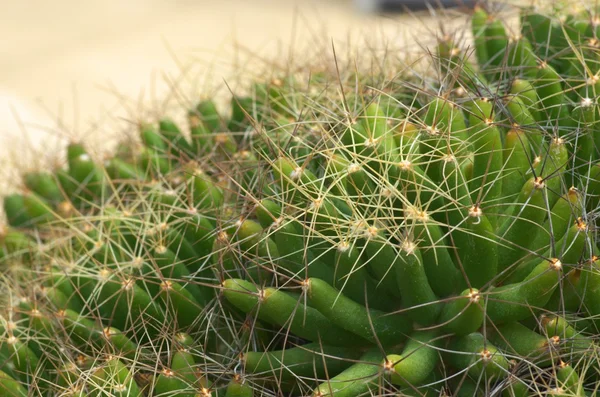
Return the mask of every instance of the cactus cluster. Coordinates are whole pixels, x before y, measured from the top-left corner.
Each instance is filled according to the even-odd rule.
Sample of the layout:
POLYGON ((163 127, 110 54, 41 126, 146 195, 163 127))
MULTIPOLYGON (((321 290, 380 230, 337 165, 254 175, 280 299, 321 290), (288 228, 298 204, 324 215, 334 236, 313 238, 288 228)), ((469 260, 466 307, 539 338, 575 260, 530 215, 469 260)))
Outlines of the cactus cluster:
POLYGON ((471 17, 473 45, 447 34, 439 37, 429 71, 366 83, 357 72, 313 73, 254 84, 247 96, 233 96, 228 114, 206 99, 187 113, 189 134, 170 119, 138 124, 139 145, 123 145, 106 162, 93 158, 81 142, 68 144, 65 166, 23 175, 23 189, 3 199, 7 225, 0 230, 3 307, 0 325, 0 393, 9 396, 341 396, 384 395, 409 396, 595 396, 600 383, 596 352, 600 312, 600 251, 597 244, 596 216, 600 203, 600 111, 596 89, 600 90, 600 18, 592 11, 521 9, 520 34, 514 34, 489 10, 477 6, 471 17))

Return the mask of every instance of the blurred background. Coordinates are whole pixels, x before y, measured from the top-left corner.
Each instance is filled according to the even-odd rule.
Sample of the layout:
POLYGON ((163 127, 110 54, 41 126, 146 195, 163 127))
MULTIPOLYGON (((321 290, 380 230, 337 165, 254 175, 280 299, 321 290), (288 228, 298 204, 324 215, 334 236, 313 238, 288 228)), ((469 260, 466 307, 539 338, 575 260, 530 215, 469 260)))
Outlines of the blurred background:
MULTIPOLYGON (((332 45, 342 53, 342 49, 353 48, 356 54, 373 50, 373 43, 387 49, 416 47, 440 27, 431 23, 431 9, 414 13, 385 12, 399 9, 393 0, 379 2, 368 0, 211 0, 88 0, 83 2, 75 0, 31 0, 25 2, 3 1, 0 50, 4 60, 0 63, 0 166, 36 167, 42 165, 69 139, 82 139, 91 146, 104 148, 147 108, 163 113, 166 98, 177 100, 177 96, 196 101, 191 97, 225 92, 246 76, 261 74, 274 61, 278 68, 314 55, 317 47, 322 46, 324 56, 330 57, 332 45), (37 154, 32 157, 24 156, 32 147, 37 154)), ((465 23, 459 11, 442 11, 454 24, 465 23)))

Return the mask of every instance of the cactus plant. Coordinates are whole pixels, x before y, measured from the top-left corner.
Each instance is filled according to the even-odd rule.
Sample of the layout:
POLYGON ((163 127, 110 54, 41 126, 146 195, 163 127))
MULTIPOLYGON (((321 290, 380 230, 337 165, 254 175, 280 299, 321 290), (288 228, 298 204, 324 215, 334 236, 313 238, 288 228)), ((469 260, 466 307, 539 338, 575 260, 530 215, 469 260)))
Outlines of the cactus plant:
POLYGON ((472 62, 455 37, 446 34, 439 40, 433 65, 439 73, 404 75, 374 91, 357 79, 318 73, 253 84, 251 96, 234 96, 228 116, 208 99, 187 111, 190 133, 169 118, 137 125, 142 148, 131 147, 100 163, 80 141, 69 144, 64 168, 23 175, 23 190, 3 198, 7 224, 0 233, 4 296, 0 338, 0 388, 5 395, 232 396, 284 395, 341 396, 380 395, 504 395, 593 395, 600 383, 595 358, 600 307, 600 257, 595 230, 600 191, 596 82, 596 19, 580 14, 553 16, 524 8, 520 35, 509 36, 503 21, 479 6, 472 17, 476 63, 472 62), (551 42, 538 25, 544 25, 553 38, 551 42))

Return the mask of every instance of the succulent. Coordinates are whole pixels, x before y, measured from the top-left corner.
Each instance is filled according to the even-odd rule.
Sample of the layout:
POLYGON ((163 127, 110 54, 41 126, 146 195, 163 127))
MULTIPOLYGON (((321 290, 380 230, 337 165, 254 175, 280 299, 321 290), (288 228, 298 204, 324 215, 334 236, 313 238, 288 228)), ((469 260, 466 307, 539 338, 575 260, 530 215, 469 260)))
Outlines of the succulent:
POLYGON ((0 390, 7 396, 348 396, 375 395, 430 396, 577 396, 594 395, 600 383, 596 352, 600 310, 600 258, 595 219, 600 203, 600 132, 597 19, 594 12, 521 10, 521 34, 512 34, 493 10, 476 7, 472 15, 473 45, 461 43, 458 35, 440 35, 429 70, 403 73, 390 80, 349 71, 300 73, 253 84, 246 96, 234 95, 229 113, 217 108, 213 100, 204 100, 187 112, 187 130, 168 118, 136 125, 141 144, 124 144, 105 162, 93 157, 81 141, 68 144, 65 163, 54 170, 24 173, 22 189, 3 198, 7 226, 0 231, 3 304, 0 338, 0 390))

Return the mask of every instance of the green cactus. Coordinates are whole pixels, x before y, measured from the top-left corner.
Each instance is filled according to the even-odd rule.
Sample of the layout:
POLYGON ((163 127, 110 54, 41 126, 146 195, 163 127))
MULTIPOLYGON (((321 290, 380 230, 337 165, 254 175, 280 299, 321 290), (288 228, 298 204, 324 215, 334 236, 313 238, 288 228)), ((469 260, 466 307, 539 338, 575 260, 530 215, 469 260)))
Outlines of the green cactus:
POLYGON ((0 262, 4 308, 0 313, 0 389, 5 395, 150 396, 222 396, 501 395, 593 395, 600 384, 596 352, 600 310, 600 252, 595 231, 600 200, 597 79, 589 75, 597 69, 596 16, 522 9, 521 35, 512 35, 501 17, 478 6, 471 17, 476 60, 472 63, 456 38, 446 34, 431 53, 437 74, 405 73, 375 90, 359 72, 292 75, 254 84, 248 95, 233 95, 227 115, 208 97, 186 112, 190 134, 169 117, 135 126, 141 147, 123 145, 118 154, 101 162, 92 157, 83 143, 74 141, 67 148, 66 168, 24 174, 21 190, 3 198, 7 226, 0 229, 0 262))

